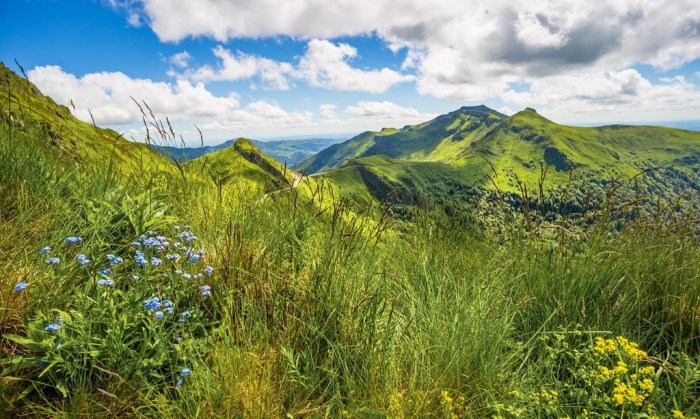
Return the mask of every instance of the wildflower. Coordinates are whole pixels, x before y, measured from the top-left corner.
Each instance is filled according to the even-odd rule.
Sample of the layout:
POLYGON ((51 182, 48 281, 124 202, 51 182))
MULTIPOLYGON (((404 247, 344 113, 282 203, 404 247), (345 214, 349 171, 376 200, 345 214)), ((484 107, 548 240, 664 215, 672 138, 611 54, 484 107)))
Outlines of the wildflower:
POLYGON ((84 240, 80 237, 74 236, 72 236, 64 239, 64 243, 69 244, 77 244, 82 242, 84 240))
POLYGON ((186 377, 190 375, 190 369, 186 368, 184 368, 181 372, 180 376, 182 377, 186 377))
POLYGON ((131 244, 132 247, 139 248, 141 247, 141 243, 137 241, 133 242, 131 244))
POLYGON ((113 280, 109 279, 101 279, 98 281, 98 285, 101 286, 114 286, 115 284, 115 282, 113 280))
POLYGON ((45 331, 50 332, 54 332, 59 330, 61 326, 59 323, 53 323, 46 325, 44 328, 45 331))
POLYGON ((178 254, 177 253, 173 254, 168 254, 166 255, 166 259, 169 260, 177 261, 182 257, 178 254))
POLYGON ((184 381, 181 377, 176 383, 176 387, 180 387, 184 382, 184 381))
POLYGON ((177 336, 176 340, 178 341, 176 342, 182 342, 182 340, 183 340, 181 336, 177 336))
POLYGON ((174 274, 177 275, 182 275, 183 273, 183 271, 179 269, 178 269, 174 271, 174 274))
POLYGON ((200 292, 202 296, 211 296, 211 288, 209 285, 205 285, 201 287, 200 288, 200 292))
POLYGON ((162 319, 164 317, 164 313, 161 311, 156 311, 154 314, 156 319, 162 319))
POLYGON ((198 262, 201 257, 197 254, 193 255, 189 258, 190 263, 194 263, 198 262))
POLYGON ((141 278, 140 277, 136 275, 132 275, 131 278, 133 281, 137 281, 141 278))
POLYGON ((151 264, 154 266, 160 266, 162 264, 162 260, 158 258, 154 257, 152 257, 151 260, 151 264))
POLYGON ((182 275, 184 279, 191 279, 192 275, 188 273, 185 273, 182 275))
POLYGON ((211 266, 207 266, 204 272, 206 275, 211 276, 213 273, 213 268, 211 266))
POLYGON ((45 262, 48 264, 52 264, 56 265, 60 263, 60 259, 56 257, 49 257, 51 258, 47 258, 45 262))
POLYGON ((112 273, 111 269, 107 267, 103 268, 99 271, 99 274, 106 276, 111 275, 112 273))
POLYGON ((143 309, 147 310, 154 310, 158 309, 162 305, 159 298, 157 297, 151 297, 153 298, 144 301, 143 309))
POLYGON ((193 276, 195 277, 193 278, 198 279, 202 277, 202 274, 200 273, 198 273, 193 276))
POLYGON ((162 302, 163 306, 168 307, 172 307, 173 305, 172 301, 170 300, 165 300, 162 302))
POLYGON ((185 323, 187 318, 191 318, 192 316, 191 312, 189 311, 185 311, 180 314, 181 318, 178 321, 182 323, 185 323))
POLYGON ((147 264, 147 260, 145 258, 143 253, 139 251, 138 251, 135 253, 134 260, 141 268, 147 264))
POLYGON ((672 410, 673 419, 682 419, 686 417, 682 411, 676 409, 672 410))
POLYGON ((23 290, 28 287, 28 283, 26 282, 21 282, 17 284, 14 286, 15 292, 19 292, 23 290))
POLYGON ((177 231, 181 230, 180 229, 180 226, 174 226, 174 230, 177 231))
POLYGON ((48 253, 51 251, 51 247, 50 246, 46 246, 39 250, 38 254, 41 255, 48 253))
POLYGON ((112 266, 123 262, 123 259, 120 257, 116 256, 112 254, 108 254, 107 257, 110 263, 110 266, 112 266))
POLYGON ((37 366, 40 368, 45 367, 43 366, 47 365, 47 361, 42 359, 37 362, 37 366))
POLYGON ((77 254, 76 256, 76 260, 82 265, 84 266, 88 265, 91 261, 83 254, 77 254))

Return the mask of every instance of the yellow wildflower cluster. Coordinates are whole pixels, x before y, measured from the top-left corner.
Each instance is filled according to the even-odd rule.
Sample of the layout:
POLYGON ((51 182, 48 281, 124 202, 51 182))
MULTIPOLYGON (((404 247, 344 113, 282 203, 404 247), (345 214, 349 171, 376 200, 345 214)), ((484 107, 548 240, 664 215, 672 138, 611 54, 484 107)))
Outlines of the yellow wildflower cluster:
POLYGON ((615 351, 620 351, 627 357, 637 362, 647 357, 647 353, 639 348, 638 344, 636 342, 630 341, 626 338, 618 335, 615 339, 598 337, 595 338, 595 344, 594 349, 597 354, 601 356, 607 355, 615 351))
POLYGON ((404 400, 404 393, 396 391, 389 398, 389 411, 387 416, 390 418, 403 418, 404 416, 403 412, 404 400))
POLYGON ((630 386, 623 382, 619 379, 615 379, 614 383, 613 394, 613 398, 618 405, 633 404, 631 405, 641 406, 646 398, 643 394, 639 393, 634 387, 630 386))

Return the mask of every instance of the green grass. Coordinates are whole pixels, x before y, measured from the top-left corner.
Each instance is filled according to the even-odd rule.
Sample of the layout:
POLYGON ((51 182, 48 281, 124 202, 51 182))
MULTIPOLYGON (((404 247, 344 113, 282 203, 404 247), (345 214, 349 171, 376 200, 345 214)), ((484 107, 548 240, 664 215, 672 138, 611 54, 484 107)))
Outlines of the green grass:
MULTIPOLYGON (((494 417, 545 417, 582 416, 584 407, 600 417, 632 417, 653 403, 657 417, 670 417, 672 409, 698 415, 700 266, 697 225, 682 219, 638 218, 621 226, 607 213, 592 214, 588 228, 572 231, 564 220, 529 225, 524 215, 496 205, 476 208, 472 218, 451 217, 426 205, 411 208, 411 221, 401 221, 376 206, 376 194, 391 186, 424 190, 458 188, 440 179, 451 178, 467 183, 468 172, 440 162, 400 162, 380 156, 363 157, 332 173, 303 180, 298 188, 260 198, 272 186, 271 173, 243 156, 247 153, 273 164, 246 142, 179 167, 144 147, 126 162, 100 135, 92 137, 94 154, 81 154, 81 139, 75 149, 53 146, 42 127, 3 123, 0 129, 0 321, 3 375, 0 379, 0 410, 11 415, 44 416, 291 417, 494 417), (168 272, 140 283, 130 280, 133 263, 127 262, 114 278, 121 298, 105 300, 94 284, 108 252, 131 260, 134 251, 128 244, 150 229, 173 237, 173 225, 189 224, 215 273, 206 279, 185 281, 168 272), (643 364, 656 366, 655 390, 640 408, 615 404, 612 383, 596 382, 591 343, 595 337, 623 336, 635 341, 651 355, 643 364), (178 293, 177 307, 194 306, 201 329, 177 345, 168 328, 159 328, 144 311, 137 286, 153 286, 148 292, 178 293), (30 332, 49 339, 41 327, 55 318, 54 309, 84 314, 92 327, 65 324, 75 346, 49 347, 30 354, 7 335, 25 336, 30 332), (47 266, 36 252, 46 244, 69 256, 78 249, 61 244, 65 236, 83 236, 81 248, 97 262, 86 274, 70 257, 58 268, 47 266), (35 363, 12 371, 12 360, 61 355, 68 367, 43 375, 35 363), (200 299, 187 288, 206 284, 212 288, 211 299, 200 299), (118 356, 145 343, 152 344, 142 357, 118 356), (192 369, 182 387, 173 384, 183 365, 192 369), (114 339, 121 318, 127 318, 124 338, 114 339), (553 402, 542 399, 540 394, 554 390, 561 395, 553 402), (25 280, 30 286, 17 294, 12 287, 25 280), (133 161, 162 161, 165 169, 133 161), (98 164, 118 155, 113 165, 98 164), (226 171, 226 182, 212 177, 226 171)), ((70 118, 69 124, 87 131, 94 128, 70 118)))

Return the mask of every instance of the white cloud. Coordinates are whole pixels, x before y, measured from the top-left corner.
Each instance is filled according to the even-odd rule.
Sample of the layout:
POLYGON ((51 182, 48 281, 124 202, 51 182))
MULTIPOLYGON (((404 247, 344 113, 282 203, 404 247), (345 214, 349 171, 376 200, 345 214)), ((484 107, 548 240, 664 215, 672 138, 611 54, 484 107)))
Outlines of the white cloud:
POLYGON ((169 61, 174 65, 180 68, 187 68, 189 63, 190 58, 191 60, 191 55, 186 51, 182 51, 182 52, 175 54, 169 58, 169 61))
POLYGON ((416 85, 419 92, 442 98, 474 101, 498 96, 508 90, 511 83, 533 81, 553 75, 573 76, 582 71, 619 71, 641 64, 648 64, 663 71, 700 58, 700 5, 694 0, 604 0, 593 2, 563 2, 555 0, 496 0, 469 2, 449 0, 404 0, 398 8, 393 2, 370 0, 341 0, 330 2, 307 0, 284 2, 273 0, 207 0, 205 4, 186 0, 142 0, 130 9, 142 13, 160 39, 167 42, 176 42, 188 37, 210 37, 223 42, 233 38, 252 38, 282 36, 311 40, 306 56, 304 78, 311 84, 335 89, 380 92, 390 85, 407 80, 406 76, 388 69, 360 73, 346 64, 356 53, 353 47, 321 40, 342 36, 376 34, 395 51, 406 47, 408 53, 405 68, 416 68, 416 85), (356 81, 361 74, 363 82, 356 81))
POLYGON ((379 70, 362 70, 349 66, 348 60, 357 57, 357 50, 349 44, 343 43, 335 44, 325 40, 313 39, 307 45, 306 51, 299 63, 299 72, 311 86, 321 87, 330 89, 348 91, 364 91, 372 93, 382 93, 396 84, 413 80, 413 76, 405 75, 385 67, 379 70))
POLYGON ((359 54, 355 48, 345 43, 337 44, 323 40, 314 39, 308 42, 304 55, 300 57, 297 66, 290 63, 275 61, 267 58, 246 54, 240 51, 233 53, 220 45, 213 49, 214 54, 219 60, 217 67, 205 66, 187 71, 180 76, 191 80, 207 82, 227 80, 232 81, 259 77, 267 88, 287 91, 290 87, 290 79, 304 80, 311 86, 344 91, 363 91, 373 93, 383 93, 395 84, 411 81, 414 77, 386 68, 371 70, 362 70, 351 66, 348 62, 359 54))
POLYGON ((220 45, 213 49, 213 53, 221 61, 215 69, 210 66, 205 66, 189 71, 185 72, 184 77, 192 80, 206 82, 227 80, 231 81, 251 78, 255 76, 259 76, 266 87, 282 90, 288 90, 290 86, 289 84, 288 77, 293 74, 295 70, 291 64, 272 60, 239 52, 234 54, 220 45))
POLYGON ((550 47, 555 48, 560 48, 568 42, 569 38, 561 31, 553 30, 553 28, 548 26, 544 18, 533 13, 521 13, 518 17, 514 24, 514 27, 517 40, 521 42, 527 50, 536 50, 550 47))
POLYGON ((77 117, 90 122, 89 108, 98 124, 115 125, 131 123, 141 120, 141 114, 131 98, 145 101, 156 113, 166 115, 173 120, 178 120, 225 116, 240 105, 234 94, 227 97, 213 96, 202 83, 192 84, 184 79, 173 83, 155 82, 148 79, 133 79, 121 72, 104 72, 87 74, 80 78, 65 72, 59 66, 44 66, 35 68, 28 73, 29 78, 46 94, 63 104, 68 104, 72 98, 76 107, 77 117))
POLYGON ((512 109, 507 106, 503 106, 498 109, 498 113, 499 112, 508 116, 510 116, 514 114, 515 113, 512 109))
POLYGON ((552 76, 545 77, 532 82, 530 90, 518 92, 509 89, 502 97, 509 103, 524 106, 542 106, 541 112, 561 122, 632 121, 645 119, 655 121, 668 120, 696 119, 700 112, 700 90, 682 77, 675 77, 664 80, 662 84, 653 84, 634 69, 617 71, 580 73, 576 75, 552 76))
POLYGON ((409 107, 403 107, 389 101, 384 101, 380 102, 376 101, 359 101, 356 105, 348 106, 345 110, 346 113, 359 116, 374 118, 385 118, 389 119, 402 118, 409 118, 424 117, 416 110, 409 107))

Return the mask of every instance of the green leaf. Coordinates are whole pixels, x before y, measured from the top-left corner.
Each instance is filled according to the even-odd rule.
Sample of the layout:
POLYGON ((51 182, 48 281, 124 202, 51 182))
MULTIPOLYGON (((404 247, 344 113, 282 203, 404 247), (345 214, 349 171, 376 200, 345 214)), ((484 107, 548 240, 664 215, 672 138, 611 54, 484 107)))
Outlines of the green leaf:
MULTIPOLYGON (((37 341, 31 338, 12 334, 7 334, 3 336, 9 340, 16 343, 29 350, 35 352, 45 352, 51 348, 51 342, 48 342, 49 339, 37 342, 37 341)), ((51 341, 54 339, 50 339, 51 341)))

